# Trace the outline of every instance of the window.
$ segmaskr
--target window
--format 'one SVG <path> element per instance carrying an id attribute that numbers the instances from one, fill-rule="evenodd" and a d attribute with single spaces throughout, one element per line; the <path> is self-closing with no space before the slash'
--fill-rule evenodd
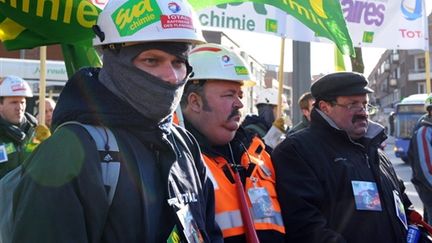
<path id="1" fill-rule="evenodd" d="M 424 56 L 417 56 L 419 57 L 415 57 L 415 69 L 419 71 L 424 71 L 425 69 L 425 60 Z"/>
<path id="2" fill-rule="evenodd" d="M 399 67 L 393 71 L 393 78 L 398 79 L 400 76 L 400 68 Z"/>
<path id="3" fill-rule="evenodd" d="M 425 82 L 421 82 L 417 84 L 417 89 L 418 89 L 417 93 L 421 94 L 422 93 L 426 93 L 426 84 Z"/>

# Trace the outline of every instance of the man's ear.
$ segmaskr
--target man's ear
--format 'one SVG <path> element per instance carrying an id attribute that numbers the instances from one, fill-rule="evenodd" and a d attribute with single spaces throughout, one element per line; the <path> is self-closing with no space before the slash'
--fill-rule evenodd
<path id="1" fill-rule="evenodd" d="M 329 112 L 329 103 L 322 100 L 320 100 L 318 105 L 319 105 L 320 110 L 326 114 Z"/>
<path id="2" fill-rule="evenodd" d="M 189 94 L 187 100 L 188 98 L 188 105 L 190 106 L 190 110 L 191 110 L 198 113 L 202 110 L 203 103 L 202 98 L 199 94 L 193 92 Z"/>

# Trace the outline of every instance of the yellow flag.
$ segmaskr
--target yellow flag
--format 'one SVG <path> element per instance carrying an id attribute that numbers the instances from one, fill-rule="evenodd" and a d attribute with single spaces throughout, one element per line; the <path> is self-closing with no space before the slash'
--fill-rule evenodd
<path id="1" fill-rule="evenodd" d="M 345 71 L 344 57 L 340 51 L 339 51 L 337 47 L 335 47 L 334 50 L 335 69 L 337 71 Z"/>

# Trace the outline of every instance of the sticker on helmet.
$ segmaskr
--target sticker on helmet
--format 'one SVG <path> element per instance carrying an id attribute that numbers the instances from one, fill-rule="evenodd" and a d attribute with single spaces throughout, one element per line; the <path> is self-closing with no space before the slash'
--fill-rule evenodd
<path id="1" fill-rule="evenodd" d="M 194 29 L 192 20 L 190 17 L 182 15 L 176 15 L 172 14 L 174 15 L 162 15 L 161 18 L 162 28 L 165 29 L 179 28 L 190 29 Z"/>
<path id="2" fill-rule="evenodd" d="M 22 83 L 14 83 L 16 84 L 11 84 L 11 88 L 12 92 L 23 91 L 27 90 L 26 89 L 25 85 Z"/>
<path id="3" fill-rule="evenodd" d="M 159 16 L 161 16 L 161 11 L 156 1 L 148 0 L 130 0 L 117 9 L 111 16 L 119 33 L 120 37 L 132 35 L 147 26 L 158 21 L 159 21 Z"/>
<path id="4" fill-rule="evenodd" d="M 181 28 L 188 29 L 194 29 L 193 22 L 192 18 L 188 16 L 184 15 L 178 14 L 179 13 L 183 10 L 179 4 L 173 1 L 168 3 L 167 8 L 172 14 L 164 15 L 161 16 L 161 20 L 162 28 L 165 29 Z"/>
<path id="5" fill-rule="evenodd" d="M 231 57 L 228 55 L 225 55 L 221 56 L 221 64 L 223 68 L 232 67 L 234 64 Z"/>
<path id="6" fill-rule="evenodd" d="M 248 75 L 248 71 L 246 67 L 242 66 L 236 66 L 235 69 L 236 74 L 239 75 Z"/>

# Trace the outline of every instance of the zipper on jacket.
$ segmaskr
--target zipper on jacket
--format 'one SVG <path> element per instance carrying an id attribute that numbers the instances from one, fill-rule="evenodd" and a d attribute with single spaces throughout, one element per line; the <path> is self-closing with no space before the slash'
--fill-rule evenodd
<path id="1" fill-rule="evenodd" d="M 175 148 L 175 153 L 176 153 L 178 158 L 182 158 L 182 154 L 180 150 L 177 145 L 175 135 L 174 137 L 173 133 L 169 134 L 172 136 L 173 143 Z"/>
<path id="2" fill-rule="evenodd" d="M 365 152 L 364 156 L 365 154 L 365 158 L 369 169 L 371 168 L 369 160 L 369 157 Z"/>

